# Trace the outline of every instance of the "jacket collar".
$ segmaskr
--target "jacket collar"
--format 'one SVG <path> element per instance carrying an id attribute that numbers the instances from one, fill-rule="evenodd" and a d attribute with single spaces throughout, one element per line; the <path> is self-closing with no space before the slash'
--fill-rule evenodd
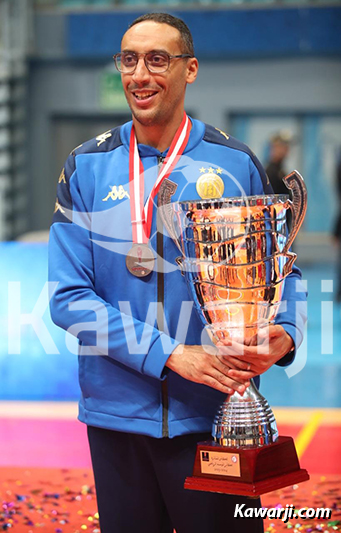
<path id="1" fill-rule="evenodd" d="M 187 145 L 184 151 L 186 153 L 192 150 L 203 139 L 205 132 L 205 125 L 200 121 L 189 117 L 192 123 L 192 127 Z M 138 144 L 138 148 L 140 157 L 146 157 L 150 156 L 159 157 L 165 157 L 168 152 L 168 148 L 163 152 L 161 152 L 155 148 L 147 145 L 142 144 Z M 129 144 L 132 125 L 132 121 L 127 122 L 121 127 L 120 132 L 121 139 L 124 146 L 129 153 Z"/>

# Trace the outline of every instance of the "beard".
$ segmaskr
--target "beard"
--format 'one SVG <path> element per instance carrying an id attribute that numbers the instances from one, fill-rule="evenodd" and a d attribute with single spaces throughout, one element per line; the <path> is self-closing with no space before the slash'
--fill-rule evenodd
<path id="1" fill-rule="evenodd" d="M 130 109 L 135 120 L 143 126 L 146 127 L 158 126 L 164 124 L 166 124 L 169 118 L 167 113 L 161 109 L 152 109 L 148 110 L 148 109 L 144 110 L 136 109 L 133 105 L 129 105 Z"/>

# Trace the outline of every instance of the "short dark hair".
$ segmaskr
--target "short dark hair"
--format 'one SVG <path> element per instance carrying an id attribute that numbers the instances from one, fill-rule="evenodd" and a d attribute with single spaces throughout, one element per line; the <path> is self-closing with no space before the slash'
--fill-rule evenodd
<path id="1" fill-rule="evenodd" d="M 151 21 L 164 24 L 167 24 L 177 29 L 180 34 L 180 38 L 182 46 L 182 53 L 191 54 L 189 55 L 194 56 L 194 50 L 193 39 L 190 31 L 188 27 L 183 20 L 166 13 L 149 13 L 136 18 L 129 26 L 129 28 L 139 23 L 146 21 Z"/>

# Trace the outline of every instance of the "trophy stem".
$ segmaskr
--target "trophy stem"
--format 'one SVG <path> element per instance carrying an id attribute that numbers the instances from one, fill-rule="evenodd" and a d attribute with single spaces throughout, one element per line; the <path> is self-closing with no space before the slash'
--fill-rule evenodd
<path id="1" fill-rule="evenodd" d="M 278 432 L 275 417 L 267 401 L 259 392 L 252 379 L 251 383 L 243 395 L 235 391 L 233 395 L 227 397 L 226 401 L 222 404 L 213 422 L 212 435 L 215 441 L 223 446 L 241 447 L 262 446 L 273 443 L 278 439 Z"/>

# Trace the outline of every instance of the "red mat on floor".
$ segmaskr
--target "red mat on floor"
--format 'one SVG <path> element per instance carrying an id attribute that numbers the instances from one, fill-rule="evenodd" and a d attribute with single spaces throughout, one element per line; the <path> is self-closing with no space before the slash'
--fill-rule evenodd
<path id="1" fill-rule="evenodd" d="M 0 468 L 0 531 L 11 531 L 19 533 L 81 533 L 85 531 L 92 533 L 100 533 L 92 473 L 87 469 L 8 468 Z M 320 476 L 314 475 L 311 480 L 295 487 L 290 487 L 264 495 L 262 499 L 263 507 L 272 508 L 294 504 L 296 509 L 307 507 L 309 508 L 328 507 L 332 508 L 332 516 L 329 520 L 293 519 L 285 523 L 278 519 L 265 519 L 265 531 L 275 533 L 291 530 L 297 531 L 330 533 L 341 530 L 341 476 Z"/>

